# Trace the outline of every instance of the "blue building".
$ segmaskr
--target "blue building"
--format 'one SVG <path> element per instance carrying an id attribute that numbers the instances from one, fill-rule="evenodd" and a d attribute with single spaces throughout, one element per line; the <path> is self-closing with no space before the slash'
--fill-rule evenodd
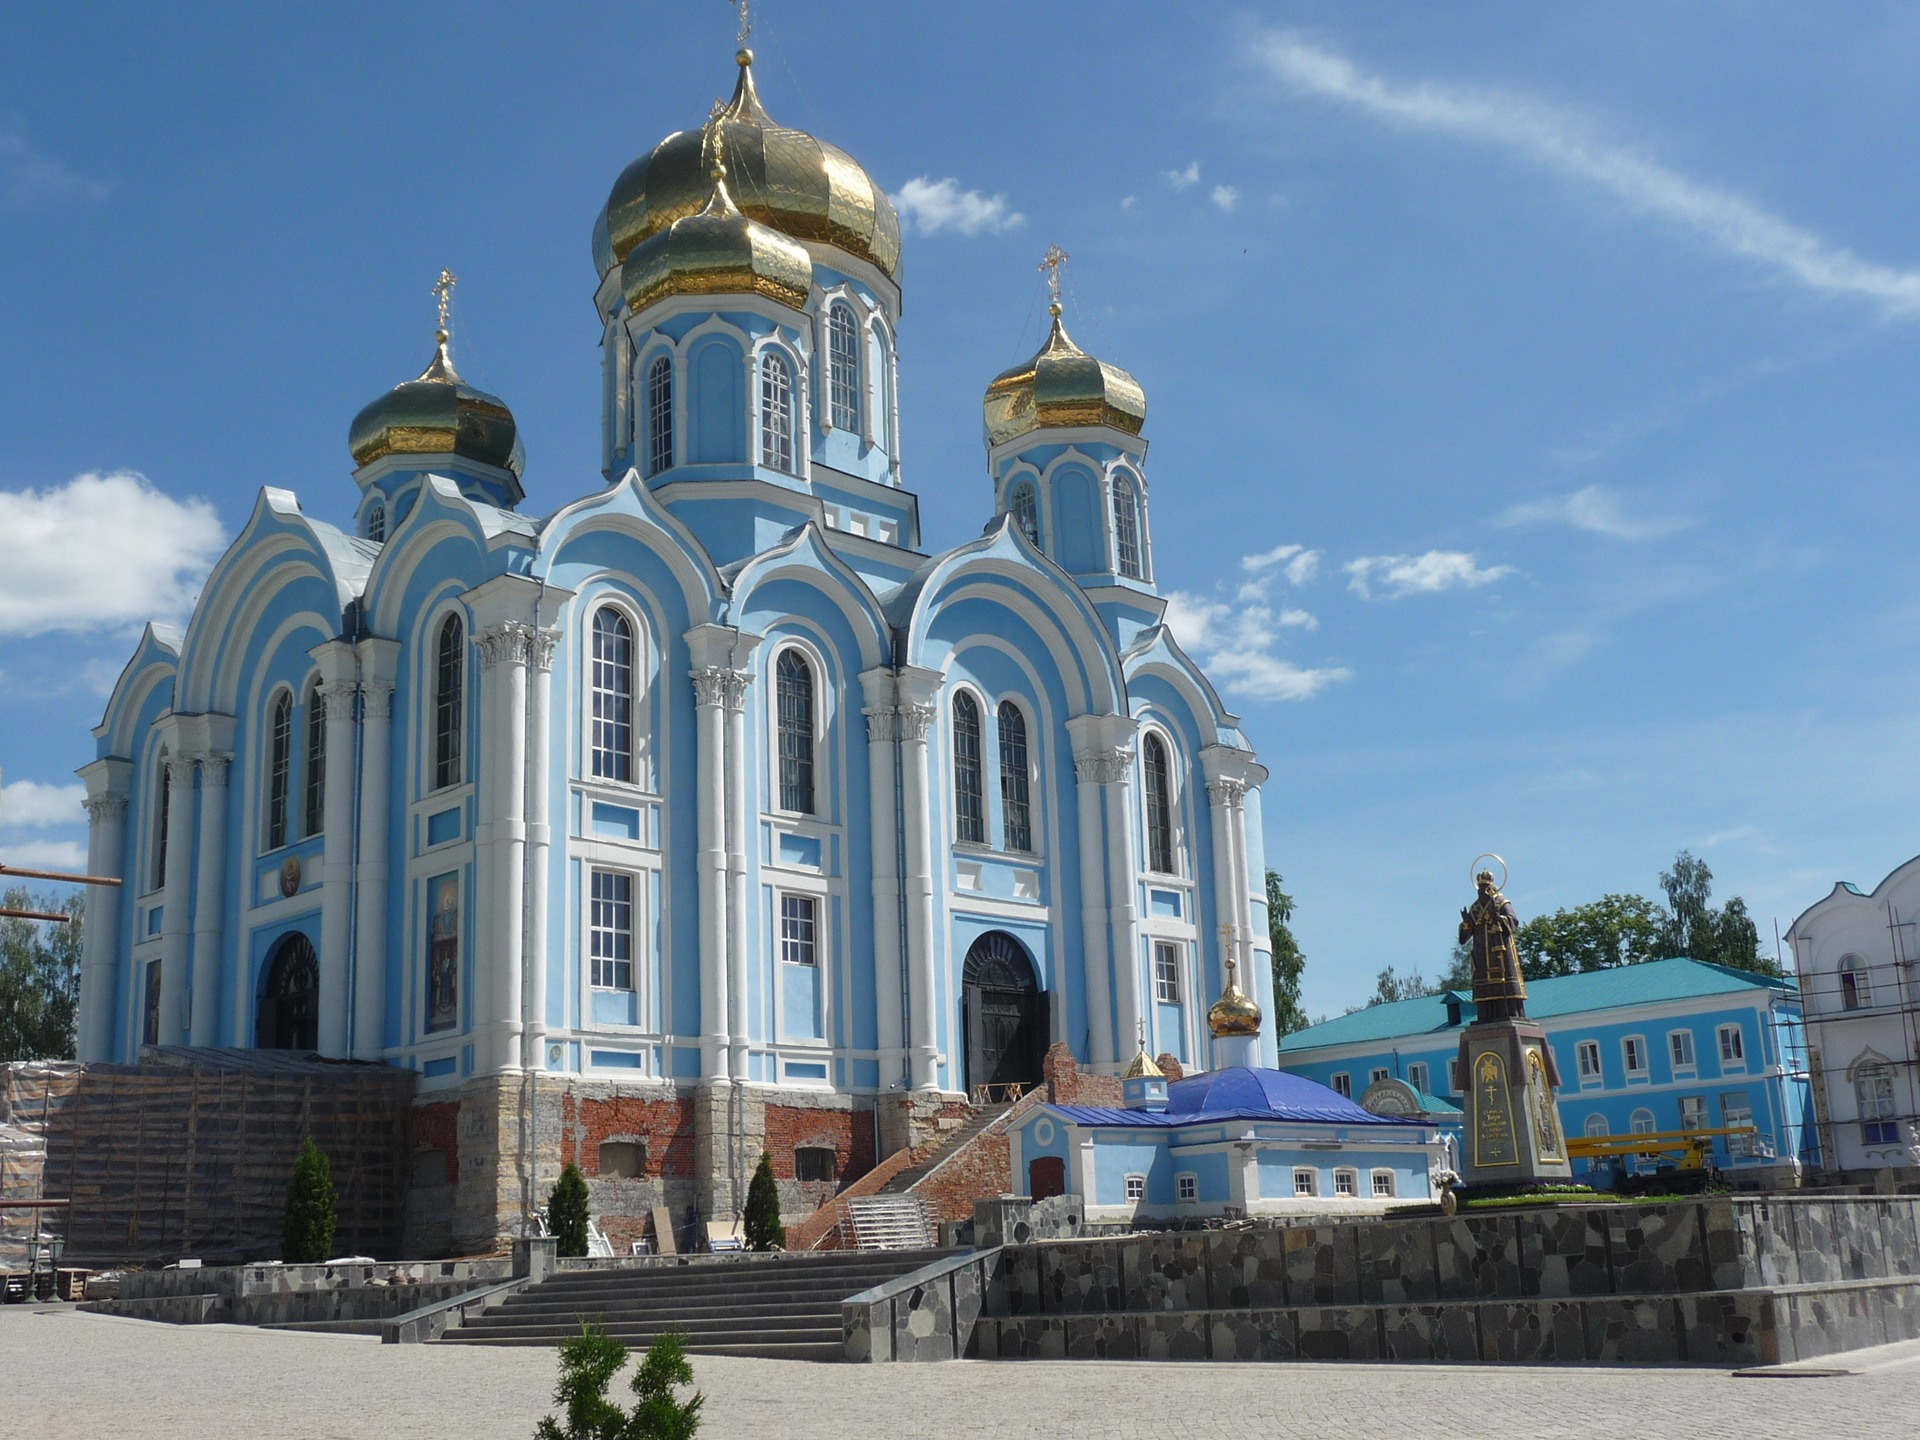
<path id="1" fill-rule="evenodd" d="M 1716 1137 L 1712 1160 L 1720 1166 L 1764 1166 L 1791 1159 L 1814 1164 L 1815 1131 L 1800 1032 L 1800 1005 L 1794 982 L 1679 958 L 1529 982 L 1526 1011 L 1548 1034 L 1563 1081 L 1559 1096 L 1562 1125 L 1568 1136 L 1662 1132 L 1752 1124 L 1758 1133 L 1748 1141 Z M 1475 1018 L 1471 995 L 1454 991 L 1361 1009 L 1282 1037 L 1280 1066 L 1350 1096 L 1383 1078 L 1402 1080 L 1414 1089 L 1457 1100 L 1462 1093 L 1458 1071 L 1459 1032 Z"/>
<path id="2" fill-rule="evenodd" d="M 131 1062 L 149 1044 L 292 1048 L 415 1069 L 429 1145 L 458 1145 L 460 1243 L 506 1235 L 565 1159 L 641 1181 L 629 1198 L 732 1214 L 763 1144 L 784 1181 L 832 1190 L 987 1086 L 1035 1081 L 1050 1042 L 1111 1076 L 1144 1023 L 1155 1051 L 1211 1065 L 1203 1008 L 1234 957 L 1257 994 L 1269 984 L 1258 764 L 1235 718 L 1167 630 L 1154 566 L 1142 387 L 1068 338 L 1057 301 L 1042 349 L 989 383 L 983 401 L 985 534 L 951 549 L 926 549 L 902 462 L 895 387 L 901 233 L 888 197 L 845 152 L 769 117 L 743 50 L 733 99 L 703 127 L 670 135 L 621 173 L 593 233 L 602 352 L 603 475 L 546 479 L 576 497 L 546 516 L 521 513 L 528 465 L 509 406 L 459 377 L 443 324 L 424 372 L 374 399 L 350 426 L 354 482 L 307 513 L 289 491 L 267 488 L 180 633 L 150 626 L 112 693 L 86 769 L 92 871 L 126 878 L 90 914 L 80 1013 L 82 1058 Z"/>

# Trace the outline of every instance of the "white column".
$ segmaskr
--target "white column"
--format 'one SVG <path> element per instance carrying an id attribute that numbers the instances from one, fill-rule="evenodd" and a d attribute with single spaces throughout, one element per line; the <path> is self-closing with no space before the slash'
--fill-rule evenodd
<path id="1" fill-rule="evenodd" d="M 1109 1071 L 1115 1061 L 1112 1003 L 1114 979 L 1110 961 L 1108 908 L 1106 902 L 1107 878 L 1104 861 L 1101 787 L 1109 781 L 1109 768 L 1125 762 L 1097 750 L 1075 753 L 1079 851 L 1079 883 L 1082 902 L 1081 923 L 1089 1034 L 1088 1063 L 1097 1071 Z"/>
<path id="2" fill-rule="evenodd" d="M 350 1053 L 348 1026 L 349 996 L 350 932 L 353 920 L 352 881 L 354 762 L 354 714 L 357 686 L 344 678 L 320 686 L 315 697 L 324 704 L 326 760 L 322 799 L 321 914 L 318 1048 L 323 1057 L 346 1058 Z"/>
<path id="3" fill-rule="evenodd" d="M 223 948 L 224 889 L 229 766 L 233 757 L 226 753 L 211 753 L 200 756 L 201 801 L 199 808 L 197 852 L 199 857 L 194 923 L 189 1040 L 195 1046 L 218 1046 L 219 986 Z"/>
<path id="4" fill-rule="evenodd" d="M 902 756 L 902 818 L 905 840 L 905 903 L 907 922 L 909 1005 L 909 1067 L 911 1088 L 920 1091 L 938 1089 L 937 1010 L 934 959 L 935 931 L 933 854 L 928 737 L 938 713 L 932 704 L 914 703 L 898 706 Z"/>
<path id="5" fill-rule="evenodd" d="M 386 993 L 388 980 L 387 923 L 389 898 L 388 841 L 391 812 L 391 703 L 394 686 L 388 678 L 377 678 L 362 686 L 362 757 L 360 783 L 359 858 L 356 870 L 355 969 L 353 992 L 353 1057 L 360 1060 L 379 1060 L 384 1052 Z M 381 672 L 374 646 L 398 648 L 393 641 L 362 641 L 362 673 L 391 675 L 390 667 Z"/>
<path id="6" fill-rule="evenodd" d="M 550 838 L 550 797 L 552 657 L 560 631 L 545 627 L 534 634 L 529 648 L 531 689 L 527 728 L 527 782 L 526 925 L 523 1066 L 536 1071 L 545 1069 L 547 994 Z"/>
<path id="7" fill-rule="evenodd" d="M 111 1061 L 117 975 L 121 972 L 119 946 L 122 886 L 100 886 L 87 889 L 77 1023 L 78 1057 L 83 1062 Z M 91 790 L 84 802 L 89 819 L 88 874 L 103 877 L 121 877 L 128 796 L 124 790 L 95 789 L 96 783 L 106 783 L 106 776 L 82 772 Z"/>
<path id="8" fill-rule="evenodd" d="M 191 834 L 194 821 L 196 759 L 191 756 L 173 754 L 166 761 L 170 786 L 166 846 L 166 883 L 163 890 L 161 998 L 159 1009 L 158 1042 L 166 1046 L 186 1043 L 186 1003 L 191 919 L 189 899 L 193 856 Z"/>
<path id="9" fill-rule="evenodd" d="M 904 1054 L 898 815 L 895 766 L 899 727 L 892 672 L 883 667 L 861 674 L 867 704 L 863 710 L 868 726 L 873 947 L 872 958 L 880 1087 L 884 1090 L 899 1078 Z"/>
<path id="10" fill-rule="evenodd" d="M 753 677 L 749 671 L 728 668 L 722 672 L 726 723 L 725 806 L 726 874 L 726 945 L 728 980 L 728 1030 L 730 1045 L 730 1073 L 737 1078 L 747 1077 L 751 1022 L 749 1014 L 749 926 L 746 865 L 748 772 L 744 714 L 745 695 Z"/>
<path id="11" fill-rule="evenodd" d="M 1115 763 L 1102 774 L 1119 773 L 1102 786 L 1106 804 L 1109 871 L 1109 912 L 1114 960 L 1116 1020 L 1121 1037 L 1138 1036 L 1141 1017 L 1141 968 L 1136 900 L 1137 868 L 1135 856 L 1133 815 L 1130 800 L 1133 754 L 1132 747 L 1116 747 L 1107 757 Z"/>
<path id="12" fill-rule="evenodd" d="M 489 1068 L 498 1073 L 517 1073 L 521 1066 L 524 928 L 527 667 L 532 627 L 511 620 L 489 629 L 480 636 L 495 742 L 490 748 L 492 766 L 475 777 L 480 786 L 494 795 L 492 853 L 489 867 L 479 874 L 482 892 L 491 886 L 493 929 L 492 964 L 479 988 L 486 999 Z"/>
<path id="13" fill-rule="evenodd" d="M 702 666 L 691 671 L 696 707 L 696 866 L 699 903 L 702 1075 L 707 1080 L 724 1080 L 729 1076 L 726 923 L 727 898 L 725 794 L 726 669 L 716 666 Z"/>

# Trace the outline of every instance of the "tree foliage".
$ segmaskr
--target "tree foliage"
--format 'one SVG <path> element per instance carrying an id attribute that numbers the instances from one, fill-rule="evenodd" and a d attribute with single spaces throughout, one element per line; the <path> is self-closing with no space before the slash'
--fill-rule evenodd
<path id="1" fill-rule="evenodd" d="M 556 1240 L 556 1253 L 562 1257 L 581 1257 L 587 1254 L 590 1211 L 588 1190 L 583 1176 L 575 1164 L 568 1162 L 550 1193 L 548 1208 L 548 1221 L 550 1232 Z"/>
<path id="2" fill-rule="evenodd" d="M 607 1388 L 626 1363 L 629 1351 L 597 1325 L 583 1320 L 580 1334 L 562 1343 L 559 1350 L 560 1374 L 553 1401 L 565 1414 L 564 1426 L 548 1416 L 537 1425 L 534 1440 L 692 1440 L 698 1430 L 704 1397 L 697 1391 L 684 1401 L 677 1398 L 677 1387 L 692 1384 L 693 1376 L 681 1335 L 671 1331 L 661 1335 L 644 1355 L 629 1384 L 638 1401 L 630 1414 L 606 1397 Z"/>
<path id="3" fill-rule="evenodd" d="M 1520 925 L 1515 938 L 1524 977 L 1530 980 L 1589 972 L 1663 957 L 1662 929 L 1667 917 L 1658 905 L 1644 897 L 1630 894 L 1607 894 L 1598 901 L 1534 917 Z"/>
<path id="4" fill-rule="evenodd" d="M 289 1182 L 283 1226 L 283 1260 L 288 1264 L 320 1263 L 330 1258 L 336 1229 L 335 1200 L 328 1158 L 309 1135 L 296 1156 Z"/>
<path id="5" fill-rule="evenodd" d="M 1742 898 L 1736 895 L 1719 908 L 1710 905 L 1712 874 L 1706 862 L 1684 849 L 1676 856 L 1672 870 L 1660 873 L 1660 884 L 1668 899 L 1662 943 L 1665 954 L 1689 957 L 1700 961 L 1771 975 L 1781 974 L 1778 963 L 1760 953 L 1758 931 Z"/>
<path id="6" fill-rule="evenodd" d="M 1281 875 L 1270 869 L 1264 873 L 1272 958 L 1274 1032 L 1277 1038 L 1306 1027 L 1308 1021 L 1301 1007 L 1301 990 L 1305 961 L 1289 925 L 1296 903 L 1284 889 Z"/>
<path id="7" fill-rule="evenodd" d="M 770 1155 L 763 1151 L 749 1186 L 744 1214 L 745 1242 L 750 1250 L 767 1251 L 781 1248 L 785 1241 L 784 1227 L 781 1222 L 780 1203 Z"/>
<path id="8" fill-rule="evenodd" d="M 68 924 L 0 918 L 0 1062 L 36 1059 L 69 1059 L 75 1056 L 75 1028 L 83 932 L 84 891 L 67 895 L 35 894 L 22 887 L 10 887 L 0 897 L 0 908 L 70 914 Z"/>
<path id="9" fill-rule="evenodd" d="M 1440 987 L 1417 970 L 1401 975 L 1390 965 L 1377 973 L 1375 993 L 1359 1008 L 1421 997 L 1437 993 Z"/>

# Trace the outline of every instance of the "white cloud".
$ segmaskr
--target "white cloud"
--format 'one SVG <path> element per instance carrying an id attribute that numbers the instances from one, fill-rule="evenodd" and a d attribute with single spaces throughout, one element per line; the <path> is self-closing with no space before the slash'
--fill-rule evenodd
<path id="1" fill-rule="evenodd" d="M 73 200 L 87 202 L 98 201 L 107 195 L 107 186 L 102 182 L 81 176 L 62 163 L 41 153 L 16 131 L 0 131 L 0 213 L 22 213 L 41 205 Z"/>
<path id="2" fill-rule="evenodd" d="M 1342 568 L 1349 577 L 1349 588 L 1362 597 L 1371 598 L 1377 583 L 1389 599 L 1417 593 L 1434 593 L 1458 587 L 1478 588 L 1514 572 L 1507 566 L 1480 567 L 1471 553 L 1436 549 L 1417 556 L 1383 556 L 1358 558 Z"/>
<path id="3" fill-rule="evenodd" d="M 1692 523 L 1685 518 L 1651 517 L 1629 512 L 1614 492 L 1602 485 L 1590 485 L 1565 496 L 1549 497 L 1512 506 L 1497 521 L 1506 527 L 1542 523 L 1563 523 L 1582 530 L 1624 540 L 1648 540 L 1674 534 Z"/>
<path id="4" fill-rule="evenodd" d="M 1137 204 L 1137 196 L 1133 195 L 1127 195 L 1121 200 L 1120 204 L 1122 209 L 1128 211 L 1132 210 Z"/>
<path id="5" fill-rule="evenodd" d="M 12 829 L 70 825 L 81 821 L 85 787 L 79 784 L 53 785 L 27 781 L 17 781 L 0 786 L 0 828 Z"/>
<path id="6" fill-rule="evenodd" d="M 1243 570 L 1257 574 L 1279 566 L 1291 585 L 1301 586 L 1311 582 L 1316 577 L 1321 553 L 1296 544 L 1283 544 L 1267 552 L 1243 557 L 1241 563 Z"/>
<path id="7" fill-rule="evenodd" d="M 1222 184 L 1213 187 L 1210 197 L 1212 203 L 1224 212 L 1231 212 L 1237 204 L 1240 197 L 1239 191 L 1234 187 Z"/>
<path id="8" fill-rule="evenodd" d="M 1166 180 L 1177 190 L 1184 190 L 1198 183 L 1200 178 L 1200 162 L 1196 159 L 1183 168 L 1164 172 Z"/>
<path id="9" fill-rule="evenodd" d="M 1817 292 L 1866 299 L 1897 315 L 1920 311 L 1920 273 L 1869 262 L 1731 192 L 1691 178 L 1649 157 L 1602 139 L 1585 117 L 1525 96 L 1476 87 L 1421 83 L 1397 84 L 1361 69 L 1345 56 L 1281 31 L 1263 36 L 1254 48 L 1272 75 L 1297 91 L 1344 104 L 1380 119 L 1489 144 L 1523 156 L 1551 170 L 1598 187 L 1637 210 L 1670 221 L 1722 251 L 1752 261 Z"/>
<path id="10" fill-rule="evenodd" d="M 1305 668 L 1275 653 L 1282 627 L 1314 628 L 1317 622 L 1304 612 L 1283 610 L 1277 617 L 1265 604 L 1233 604 L 1183 592 L 1169 594 L 1165 620 L 1182 646 L 1191 653 L 1213 679 L 1231 694 L 1262 700 L 1305 700 L 1352 674 L 1343 667 Z"/>
<path id="11" fill-rule="evenodd" d="M 1024 224 L 1024 214 L 1011 210 L 1004 193 L 988 197 L 973 189 L 962 190 L 957 180 L 950 177 L 936 181 L 924 176 L 910 180 L 891 198 L 907 229 L 929 236 L 950 228 L 966 236 L 1000 233 Z"/>
<path id="12" fill-rule="evenodd" d="M 0 491 L 0 635 L 28 635 L 53 631 L 79 632 L 120 627 L 153 618 L 177 618 L 189 611 L 210 566 L 224 545 L 224 533 L 211 503 L 198 499 L 175 501 L 134 472 L 84 473 L 64 485 L 41 490 Z"/>
<path id="13" fill-rule="evenodd" d="M 20 868 L 48 870 L 69 873 L 85 873 L 88 855 L 85 845 L 79 841 L 42 839 L 23 844 L 8 844 L 4 858 L 7 864 Z M 32 884 L 43 883 L 15 879 L 14 883 Z"/>

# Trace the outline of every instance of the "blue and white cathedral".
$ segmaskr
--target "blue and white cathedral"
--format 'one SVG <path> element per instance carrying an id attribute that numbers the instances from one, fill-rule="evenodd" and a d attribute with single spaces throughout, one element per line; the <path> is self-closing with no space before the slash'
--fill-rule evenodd
<path id="1" fill-rule="evenodd" d="M 1067 338 L 1056 302 L 1046 344 L 986 387 L 984 534 L 952 549 L 923 550 L 915 495 L 904 487 L 895 382 L 901 231 L 889 198 L 845 152 L 768 117 L 743 49 L 734 97 L 704 128 L 672 134 L 620 174 L 594 232 L 604 370 L 603 479 L 546 518 L 522 514 L 524 458 L 508 406 L 459 379 L 443 326 L 426 370 L 368 404 L 350 427 L 358 500 L 347 528 L 308 516 L 290 492 L 267 487 L 180 632 L 149 625 L 109 702 L 87 767 L 91 871 L 125 877 L 93 898 L 82 977 L 81 1058 L 132 1063 L 151 1045 L 297 1049 L 414 1069 L 420 1107 L 444 1107 L 461 1145 L 457 1232 L 468 1241 L 511 1231 L 515 1207 L 550 1181 L 566 1128 L 647 1146 L 664 1197 L 728 1215 L 763 1147 L 785 1180 L 850 1179 L 984 1087 L 1033 1082 L 1050 1043 L 1111 1075 L 1144 1043 L 1194 1071 L 1218 1064 L 1205 1015 L 1233 957 L 1254 996 L 1270 993 L 1257 762 L 1231 713 L 1167 630 L 1153 563 L 1141 387 Z M 673 1133 L 634 1138 L 642 1109 Z"/>

